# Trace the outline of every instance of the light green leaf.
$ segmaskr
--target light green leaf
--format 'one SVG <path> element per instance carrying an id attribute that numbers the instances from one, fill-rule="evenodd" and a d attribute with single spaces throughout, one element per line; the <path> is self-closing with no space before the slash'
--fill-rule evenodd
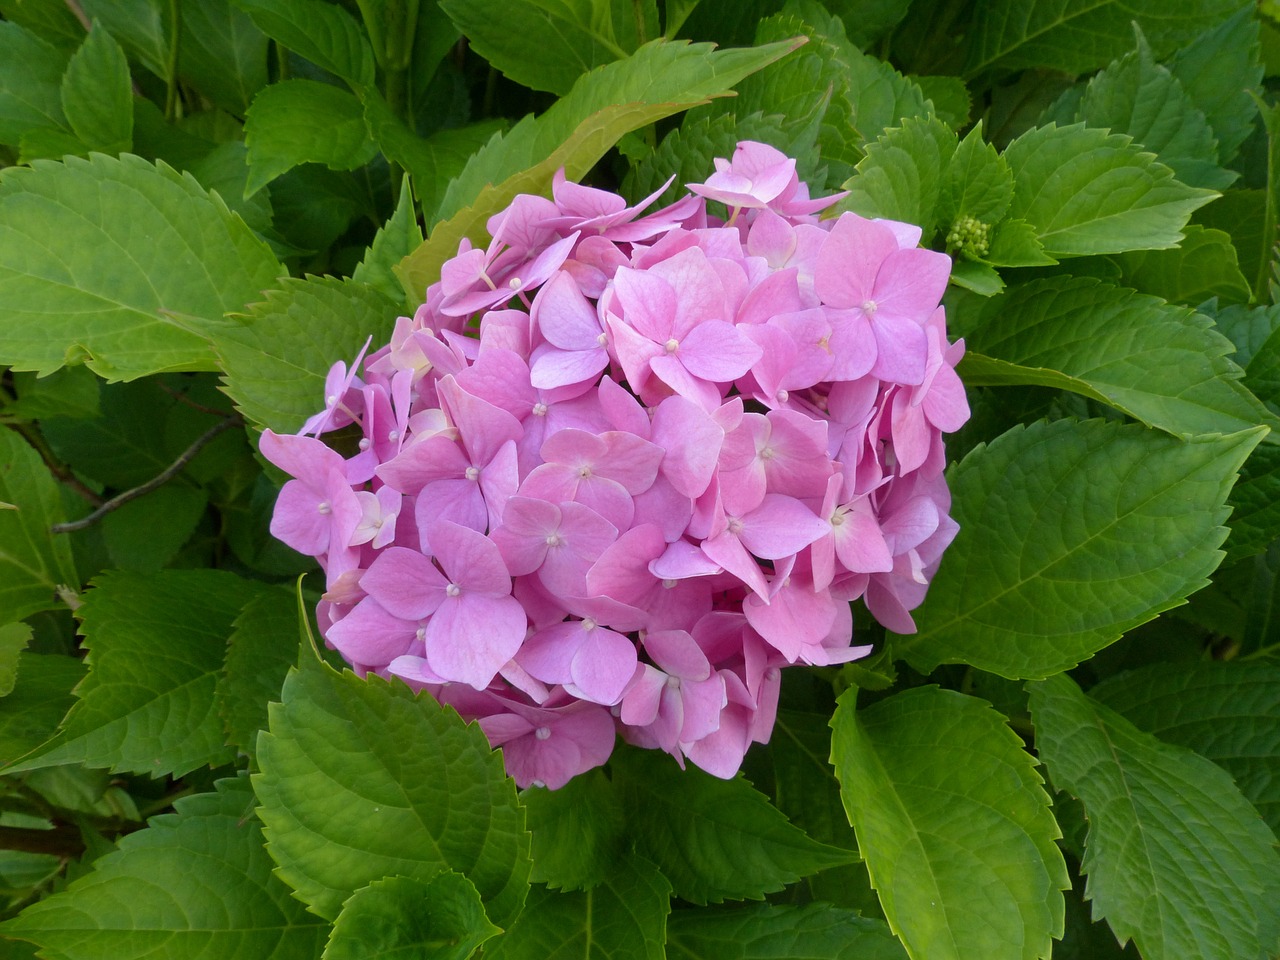
<path id="1" fill-rule="evenodd" d="M 937 214 L 942 226 L 952 225 L 961 217 L 969 217 L 988 225 L 995 225 L 1004 219 L 1013 198 L 1013 179 L 1007 163 L 991 144 L 982 139 L 982 123 L 978 122 L 960 141 L 946 167 L 939 196 Z"/>
<path id="2" fill-rule="evenodd" d="M 19 622 L 0 624 L 0 698 L 7 697 L 13 690 L 17 680 L 20 655 L 28 645 L 32 637 L 32 630 L 29 625 Z"/>
<path id="3" fill-rule="evenodd" d="M 250 172 L 245 195 L 250 195 L 291 168 L 307 162 L 321 163 L 335 170 L 352 170 L 374 158 L 378 148 L 369 135 L 364 118 L 364 107 L 354 95 L 333 85 L 304 79 L 290 79 L 270 85 L 256 96 L 246 116 L 245 135 Z"/>
<path id="4" fill-rule="evenodd" d="M 664 960 L 665 923 L 670 909 L 671 886 L 654 865 L 634 854 L 624 854 L 603 882 L 587 891 L 557 892 L 541 886 L 533 887 L 525 908 L 505 935 L 485 947 L 485 960 Z"/>
<path id="5" fill-rule="evenodd" d="M 0 699 L 0 770 L 39 747 L 54 735 L 58 726 L 75 702 L 71 689 L 84 678 L 87 669 L 80 659 L 69 656 L 37 654 L 25 651 L 19 654 L 16 685 L 8 695 Z"/>
<path id="6" fill-rule="evenodd" d="M 389 877 L 357 890 L 343 906 L 324 951 L 323 960 L 392 960 L 411 957 L 415 960 L 466 960 L 484 942 L 500 932 L 486 917 L 478 892 L 466 877 L 451 871 L 444 871 L 427 881 L 404 877 Z"/>
<path id="7" fill-rule="evenodd" d="M 256 95 L 268 82 L 268 58 L 269 38 L 243 13 L 226 0 L 203 0 L 182 7 L 178 67 L 182 79 L 219 107 L 241 118 Z"/>
<path id="8" fill-rule="evenodd" d="M 612 783 L 597 769 L 576 776 L 560 789 L 530 788 L 521 795 L 532 837 L 532 882 L 545 883 L 551 888 L 570 890 L 591 888 L 603 881 L 624 851 L 629 839 L 622 807 Z"/>
<path id="9" fill-rule="evenodd" d="M 1015 194 L 1008 216 L 1033 223 L 1046 253 L 1055 256 L 1072 256 L 1176 247 L 1190 214 L 1216 196 L 1212 191 L 1189 187 L 1174 179 L 1173 172 L 1124 136 L 1077 125 L 1062 127 L 1051 125 L 1030 130 L 1011 143 L 1003 154 L 1015 177 Z"/>
<path id="10" fill-rule="evenodd" d="M 78 698 L 56 740 L 12 769 L 23 770 L 74 762 L 115 771 L 180 776 L 201 766 L 221 764 L 231 759 L 214 703 L 215 688 L 233 621 L 243 605 L 263 587 L 220 570 L 201 569 L 139 574 L 114 571 L 101 575 L 85 594 L 79 611 L 91 672 L 75 691 Z"/>
<path id="11" fill-rule="evenodd" d="M 976 328 L 966 332 L 966 344 L 975 352 L 965 359 L 964 375 L 972 385 L 1031 384 L 1065 389 L 1102 401 L 1146 423 L 1177 436 L 1240 431 L 1274 419 L 1241 382 L 1242 372 L 1229 358 L 1232 346 L 1202 314 L 1131 291 L 1083 278 L 1051 277 L 1015 288 L 987 305 Z"/>
<path id="12" fill-rule="evenodd" d="M 900 127 L 889 130 L 872 143 L 867 144 L 865 157 L 857 166 L 855 175 L 843 185 L 851 194 L 838 205 L 840 210 L 852 210 L 868 218 L 889 218 L 922 226 L 924 243 L 928 243 L 935 231 L 939 198 L 950 161 L 957 148 L 957 136 L 941 120 L 929 115 L 923 118 L 905 118 Z"/>
<path id="13" fill-rule="evenodd" d="M 1193 40 L 1177 49 L 1167 65 L 1197 108 L 1204 113 L 1217 139 L 1219 158 L 1224 164 L 1233 159 L 1253 128 L 1258 109 L 1250 93 L 1259 89 L 1263 74 L 1260 52 L 1259 20 L 1251 6 L 1244 5 L 1212 29 L 1199 33 Z"/>
<path id="14" fill-rule="evenodd" d="M 851 862 L 857 855 L 810 839 L 742 777 L 724 781 L 691 767 L 682 772 L 670 757 L 658 751 L 616 750 L 610 765 L 626 811 L 628 829 L 640 854 L 654 861 L 671 882 L 677 896 L 694 903 L 720 902 L 725 899 L 758 899 L 820 869 Z"/>
<path id="15" fill-rule="evenodd" d="M 0 143 L 17 146 L 26 132 L 45 127 L 57 129 L 65 126 L 66 120 L 62 110 L 60 87 L 69 56 L 21 26 L 7 21 L 0 21 Z"/>
<path id="16" fill-rule="evenodd" d="M 378 231 L 363 260 L 357 265 L 351 277 L 354 281 L 372 286 L 393 301 L 401 301 L 404 293 L 392 270 L 393 266 L 418 247 L 424 239 L 414 209 L 412 192 L 408 180 L 401 183 L 400 197 L 392 216 Z M 407 304 L 411 309 L 415 304 Z"/>
<path id="17" fill-rule="evenodd" d="M 1172 7 L 1162 0 L 991 0 L 976 7 L 966 76 L 970 79 L 994 67 L 1006 72 L 1035 67 L 1077 75 L 1097 69 L 1126 52 L 1132 44 L 1132 24 L 1137 21 L 1161 59 L 1174 49 L 1185 46 L 1235 12 L 1240 6 L 1236 0 L 1185 0 Z"/>
<path id="18" fill-rule="evenodd" d="M 853 911 L 822 904 L 810 904 L 803 907 L 755 905 L 729 909 L 719 907 L 676 911 L 668 925 L 667 960 L 906 960 L 907 955 L 901 943 L 882 920 L 864 918 Z"/>
<path id="19" fill-rule="evenodd" d="M 213 331 L 213 343 L 225 373 L 226 391 L 244 415 L 259 424 L 285 433 L 298 429 L 307 418 L 324 407 L 324 379 L 334 362 L 351 363 L 370 336 L 376 346 L 389 341 L 397 310 L 396 304 L 374 288 L 356 281 L 313 277 L 305 280 L 286 279 L 279 287 L 266 291 L 266 300 L 251 307 L 237 322 L 224 324 Z"/>
<path id="20" fill-rule="evenodd" d="M 1250 300 L 1251 289 L 1238 264 L 1236 249 L 1229 234 L 1219 230 L 1205 228 L 1197 224 L 1189 224 L 1184 231 L 1185 236 L 1180 246 L 1172 250 L 1127 252 L 1119 257 L 1125 283 L 1174 303 L 1181 303 L 1194 306 L 1215 297 L 1220 297 L 1229 304 Z"/>
<path id="21" fill-rule="evenodd" d="M 832 754 L 844 804 L 889 923 L 912 957 L 934 960 L 975 957 L 1031 959 L 1049 957 L 1051 938 L 1062 935 L 1064 916 L 1062 890 L 1071 886 L 1055 840 L 1061 835 L 1034 763 L 1020 739 L 987 702 L 933 686 L 904 691 L 865 709 L 855 709 L 855 692 L 843 694 L 833 720 Z"/>
<path id="22" fill-rule="evenodd" d="M 1137 49 L 1109 66 L 1090 81 L 1073 116 L 1091 126 L 1130 136 L 1172 169 L 1179 180 L 1191 186 L 1221 189 L 1231 184 L 1237 175 L 1218 166 L 1217 140 L 1204 115 L 1195 105 L 1168 68 L 1156 63 L 1146 39 L 1139 30 Z"/>
<path id="23" fill-rule="evenodd" d="M 230 209 L 239 215 L 252 230 L 265 237 L 274 234 L 272 207 L 269 188 L 264 188 L 246 197 L 246 188 L 251 174 L 245 144 L 239 139 L 218 144 L 198 160 L 187 165 L 186 170 L 211 192 L 217 192 Z"/>
<path id="24" fill-rule="evenodd" d="M 1005 219 L 996 225 L 991 235 L 990 245 L 985 260 L 996 266 L 1046 266 L 1056 264 L 1056 260 L 1045 253 L 1036 228 L 1025 220 L 1015 219 Z"/>
<path id="25" fill-rule="evenodd" d="M 133 111 L 131 81 L 128 64 L 124 52 L 103 26 L 95 23 L 79 49 L 69 62 L 61 86 L 62 109 L 72 129 L 87 148 L 106 153 L 124 153 L 132 148 Z"/>
<path id="26" fill-rule="evenodd" d="M 580 76 L 600 66 L 627 57 L 636 47 L 623 45 L 608 0 L 441 0 L 440 6 L 481 56 L 512 80 L 527 87 L 564 95 Z M 626 17 L 634 16 L 628 6 L 620 11 Z"/>
<path id="27" fill-rule="evenodd" d="M 953 129 L 961 129 L 968 126 L 973 107 L 972 96 L 967 86 L 961 78 L 952 76 L 921 75 L 911 75 L 909 79 L 918 86 L 925 97 L 932 104 L 935 115 Z"/>
<path id="28" fill-rule="evenodd" d="M 0 427 L 0 502 L 13 506 L 0 509 L 0 605 L 6 620 L 19 620 L 39 611 L 57 608 L 56 590 L 60 584 L 77 585 L 79 581 L 68 540 L 50 533 L 50 526 L 65 519 L 60 488 L 38 454 L 14 431 Z"/>
<path id="29" fill-rule="evenodd" d="M 382 877 L 401 875 L 424 881 L 449 868 L 464 874 L 477 888 L 493 921 L 506 926 L 519 912 L 527 891 L 529 841 L 514 786 L 477 725 L 465 725 L 453 710 L 371 674 L 365 681 L 304 656 L 301 668 L 288 674 L 279 703 L 270 707 L 270 731 L 259 736 L 258 757 L 262 772 L 254 780 L 270 853 L 279 866 L 278 873 L 316 913 L 333 919 L 352 892 Z"/>
<path id="30" fill-rule="evenodd" d="M 895 650 L 926 675 L 941 663 L 964 662 L 1008 678 L 1041 678 L 1068 669 L 1200 588 L 1221 560 L 1227 513 L 1224 502 L 1242 462 L 1262 437 L 1262 427 L 1226 436 L 1202 436 L 1182 442 L 1135 425 L 1061 420 L 1016 427 L 990 443 L 976 447 L 949 473 L 954 517 L 961 528 L 915 617 L 920 632 L 893 640 Z"/>
<path id="31" fill-rule="evenodd" d="M 263 33 L 308 60 L 345 80 L 358 90 L 372 85 L 376 76 L 372 50 L 358 22 L 341 6 L 319 0 L 232 0 L 235 6 L 246 13 Z"/>
<path id="32" fill-rule="evenodd" d="M 1201 661 L 1189 664 L 1156 664 L 1110 677 L 1089 691 L 1090 697 L 1122 715 L 1141 730 L 1171 744 L 1185 747 L 1223 767 L 1233 778 L 1241 793 L 1256 807 L 1273 831 L 1280 830 L 1280 780 L 1275 775 L 1280 758 L 1280 664 L 1271 661 Z"/>
<path id="33" fill-rule="evenodd" d="M 299 639 L 299 615 L 297 601 L 288 588 L 265 590 L 249 600 L 235 619 L 229 639 L 223 670 L 216 687 L 217 708 L 227 734 L 227 742 L 243 753 L 254 756 L 259 731 L 268 728 L 268 703 L 279 699 L 280 691 L 290 666 L 297 662 Z"/>
<path id="34" fill-rule="evenodd" d="M 1163 743 L 1087 696 L 1065 675 L 1029 685 L 1037 750 L 1056 786 L 1080 798 L 1090 822 L 1082 868 L 1088 876 L 1086 897 L 1092 901 L 1094 919 L 1105 917 L 1121 942 L 1133 939 L 1144 959 L 1157 960 L 1192 957 L 1220 960 L 1269 956 L 1276 950 L 1280 919 L 1280 858 L 1275 849 L 1276 840 L 1222 769 L 1191 751 Z"/>
<path id="35" fill-rule="evenodd" d="M 155 960 L 190 960 L 195 957 L 217 957 L 221 960 L 314 960 L 322 946 L 328 927 L 309 915 L 272 873 L 272 863 L 263 849 L 259 825 L 249 814 L 253 797 L 245 780 L 222 780 L 216 791 L 177 800 L 176 813 L 153 818 L 148 828 L 121 838 L 118 849 L 96 860 L 93 869 L 62 892 L 42 900 L 0 926 L 0 934 L 39 943 L 45 955 L 71 960 L 99 960 L 103 957 L 146 957 Z"/>
<path id="36" fill-rule="evenodd" d="M 191 317 L 196 324 L 220 318 L 226 311 L 240 309 L 273 282 L 282 269 L 269 250 L 216 196 L 210 196 L 190 177 L 127 155 L 118 159 L 98 154 L 88 161 L 74 159 L 0 171 L 0 299 L 6 318 L 0 333 L 0 361 L 19 369 L 49 373 L 68 363 L 82 362 L 108 380 L 125 380 L 164 370 L 214 370 L 213 354 L 200 338 L 164 320 L 170 313 Z"/>
<path id="37" fill-rule="evenodd" d="M 125 504 L 103 519 L 103 534 L 108 554 L 117 568 L 140 572 L 155 572 L 166 566 L 193 534 L 205 511 L 208 497 L 202 488 L 171 483 Z"/>

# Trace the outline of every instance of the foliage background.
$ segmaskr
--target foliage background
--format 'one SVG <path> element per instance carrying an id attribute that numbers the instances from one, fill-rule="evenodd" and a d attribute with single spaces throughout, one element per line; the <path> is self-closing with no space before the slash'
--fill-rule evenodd
<path id="1" fill-rule="evenodd" d="M 0 0 L 0 842 L 0 956 L 91 957 L 882 958 L 1271 958 L 1280 944 L 1280 679 L 1276 573 L 1280 570 L 1280 331 L 1275 246 L 1280 170 L 1276 10 L 1236 0 L 946 0 L 915 4 L 877 0 L 358 0 Z M 478 730 L 401 686 L 342 673 L 315 657 L 293 583 L 306 564 L 265 532 L 278 480 L 253 453 L 259 429 L 295 430 L 320 401 L 324 372 L 412 309 L 444 260 L 517 192 L 548 192 L 554 170 L 640 198 L 667 178 L 701 181 L 739 139 L 765 140 L 795 156 L 816 193 L 850 189 L 840 208 L 911 221 L 956 261 L 947 309 L 953 335 L 965 336 L 973 420 L 949 445 L 956 516 L 962 526 L 910 636 L 885 635 L 859 611 L 858 628 L 878 652 L 844 669 L 789 671 L 777 731 L 728 783 L 630 748 L 559 792 L 516 791 Z"/>

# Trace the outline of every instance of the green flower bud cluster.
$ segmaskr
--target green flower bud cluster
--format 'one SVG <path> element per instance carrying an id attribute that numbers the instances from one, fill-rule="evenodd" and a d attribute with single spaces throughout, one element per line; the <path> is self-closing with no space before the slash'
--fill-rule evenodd
<path id="1" fill-rule="evenodd" d="M 967 257 L 974 259 L 984 257 L 989 251 L 991 229 L 989 225 L 973 217 L 965 215 L 956 220 L 946 238 L 947 250 L 957 249 Z"/>

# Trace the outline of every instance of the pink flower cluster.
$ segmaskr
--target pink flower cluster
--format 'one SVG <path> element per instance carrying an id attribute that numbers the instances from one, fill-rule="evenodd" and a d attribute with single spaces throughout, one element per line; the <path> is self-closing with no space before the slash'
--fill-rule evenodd
<path id="1" fill-rule="evenodd" d="M 329 374 L 324 408 L 295 435 L 263 434 L 261 452 L 292 477 L 280 493 L 271 528 L 280 540 L 321 560 L 328 586 L 317 613 L 325 638 L 358 670 L 397 676 L 477 720 L 518 784 L 557 787 L 609 758 L 616 735 L 730 778 L 752 742 L 769 740 L 783 665 L 832 665 L 866 655 L 869 646 L 852 646 L 851 600 L 860 597 L 884 626 L 904 633 L 957 526 L 949 517 L 942 434 L 959 428 L 970 412 L 955 368 L 964 343 L 948 344 L 940 299 L 949 276 L 949 258 L 918 247 L 919 228 L 850 214 L 819 222 L 816 213 L 839 198 L 811 199 L 791 160 L 767 145 L 746 142 L 706 181 L 674 205 L 644 214 L 658 194 L 633 207 L 612 193 L 556 179 L 552 199 L 522 195 L 488 223 L 492 240 L 484 250 L 464 242 L 412 319 L 401 317 L 389 344 Z M 727 221 L 709 214 L 707 200 L 724 204 Z"/>

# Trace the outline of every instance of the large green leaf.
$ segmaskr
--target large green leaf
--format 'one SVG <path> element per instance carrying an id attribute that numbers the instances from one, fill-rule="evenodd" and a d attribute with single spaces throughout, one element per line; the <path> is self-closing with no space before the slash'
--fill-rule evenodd
<path id="1" fill-rule="evenodd" d="M 372 50 L 358 22 L 342 6 L 318 0 L 232 0 L 235 6 L 246 13 L 266 35 L 326 70 L 342 78 L 357 89 L 371 86 L 376 75 Z"/>
<path id="2" fill-rule="evenodd" d="M 1213 191 L 1190 187 L 1174 179 L 1173 172 L 1125 136 L 1079 125 L 1060 127 L 1052 124 L 1032 129 L 1011 143 L 1003 155 L 1014 175 L 1015 192 L 1008 216 L 1032 223 L 1047 254 L 1054 256 L 1073 256 L 1175 247 L 1191 213 L 1217 196 Z"/>
<path id="3" fill-rule="evenodd" d="M 1229 234 L 1219 229 L 1207 229 L 1197 224 L 1189 224 L 1184 231 L 1184 239 L 1178 248 L 1152 251 L 1132 251 L 1119 256 L 1124 284 L 1173 302 L 1194 306 L 1216 297 L 1228 303 L 1243 303 L 1251 297 L 1249 282 L 1241 271 L 1237 251 Z"/>
<path id="4" fill-rule="evenodd" d="M 710 908 L 678 911 L 668 922 L 667 960 L 904 960 L 907 955 L 884 921 L 865 918 L 851 911 L 823 904 L 811 904 L 801 908 L 767 905 L 753 905 L 736 909 Z"/>
<path id="5" fill-rule="evenodd" d="M 671 885 L 653 864 L 631 853 L 614 862 L 615 869 L 598 885 L 586 891 L 558 892 L 539 886 L 532 889 L 524 910 L 506 934 L 485 947 L 485 960 L 664 960 L 665 927 L 670 907 Z"/>
<path id="6" fill-rule="evenodd" d="M 102 26 L 95 24 L 69 63 L 61 84 L 61 95 L 64 113 L 71 128 L 88 149 L 108 153 L 118 153 L 130 150 L 132 145 L 133 112 L 131 80 L 128 64 L 123 50 Z"/>
<path id="7" fill-rule="evenodd" d="M 1221 560 L 1227 495 L 1246 456 L 1259 441 L 1264 429 L 1179 441 L 1136 425 L 1062 420 L 1016 427 L 990 443 L 976 447 L 949 475 L 959 533 L 945 557 L 924 604 L 914 613 L 919 633 L 894 639 L 894 650 L 926 674 L 943 662 L 965 662 L 1009 678 L 1043 678 L 1071 667 L 1120 637 L 1125 631 L 1180 603 L 1202 586 Z"/>
<path id="8" fill-rule="evenodd" d="M 91 673 L 75 690 L 78 699 L 56 739 L 12 769 L 32 769 L 71 762 L 155 776 L 183 774 L 203 765 L 218 765 L 231 759 L 215 704 L 215 686 L 235 616 L 262 587 L 223 571 L 203 569 L 166 571 L 147 575 L 122 572 L 103 573 L 85 595 L 79 611 Z"/>
<path id="9" fill-rule="evenodd" d="M 1025 960 L 1049 957 L 1051 937 L 1062 936 L 1064 909 L 1061 891 L 1071 885 L 1055 841 L 1061 833 L 1049 809 L 1049 798 L 1020 739 L 985 701 L 931 686 L 905 691 L 865 709 L 855 709 L 855 692 L 843 694 L 833 720 L 832 753 L 844 803 L 887 919 L 912 957 L 933 960 L 974 957 Z"/>
<path id="10" fill-rule="evenodd" d="M 223 672 L 218 679 L 216 691 L 217 708 L 227 734 L 227 742 L 251 757 L 256 749 L 258 732 L 268 727 L 268 703 L 278 697 L 289 668 L 297 660 L 300 631 L 298 604 L 292 591 L 282 588 L 263 591 L 248 602 L 235 619 L 228 642 Z"/>
<path id="11" fill-rule="evenodd" d="M 820 843 L 807 836 L 744 779 L 720 780 L 691 767 L 682 772 L 672 758 L 658 751 L 625 750 L 615 752 L 611 765 L 626 811 L 628 829 L 640 854 L 653 860 L 671 882 L 677 896 L 694 903 L 720 902 L 725 899 L 758 899 L 820 869 L 852 862 L 855 853 Z"/>
<path id="12" fill-rule="evenodd" d="M 59 584 L 78 586 L 78 579 L 67 539 L 50 533 L 50 526 L 64 519 L 62 500 L 58 485 L 37 453 L 14 431 L 0 427 L 0 608 L 6 621 L 21 619 L 41 610 L 51 609 L 58 605 L 56 594 Z"/>
<path id="13" fill-rule="evenodd" d="M 245 416 L 261 425 L 280 431 L 295 431 L 311 415 L 324 408 L 324 380 L 333 363 L 351 363 L 368 338 L 373 338 L 373 349 L 389 340 L 398 306 L 375 288 L 353 280 L 314 277 L 303 280 L 287 279 L 278 287 L 266 291 L 266 300 L 253 305 L 247 313 L 210 330 L 225 376 L 225 389 Z"/>
<path id="14" fill-rule="evenodd" d="M 321 163 L 335 170 L 351 170 L 368 162 L 376 154 L 377 148 L 366 128 L 363 105 L 354 95 L 330 84 L 304 79 L 290 79 L 270 85 L 256 96 L 246 116 L 245 135 L 250 172 L 245 194 L 251 194 L 290 169 L 306 162 Z"/>
<path id="15" fill-rule="evenodd" d="M 405 877 L 392 877 L 372 883 L 355 892 L 343 906 L 323 955 L 324 960 L 467 960 L 479 945 L 501 931 L 487 920 L 478 892 L 467 878 L 455 872 L 445 871 L 426 881 Z"/>
<path id="16" fill-rule="evenodd" d="M 118 849 L 98 859 L 92 870 L 68 888 L 29 907 L 0 927 L 1 934 L 38 943 L 46 956 L 72 960 L 97 960 L 104 957 L 146 957 L 152 960 L 190 960 L 195 957 L 216 957 L 220 960 L 314 960 L 322 947 L 328 927 L 311 916 L 272 872 L 272 862 L 263 849 L 260 827 L 250 815 L 252 793 L 244 779 L 219 781 L 217 791 L 177 800 L 176 813 L 152 818 L 149 828 L 121 838 Z"/>
<path id="17" fill-rule="evenodd" d="M 40 746 L 54 734 L 59 724 L 75 702 L 71 689 L 85 676 L 86 668 L 81 660 L 70 656 L 38 654 L 24 651 L 18 655 L 17 681 L 12 691 L 0 700 L 0 769 Z"/>
<path id="18" fill-rule="evenodd" d="M 197 4 L 188 4 L 181 9 L 178 66 L 181 78 L 222 109 L 237 117 L 242 117 L 255 96 L 268 82 L 268 55 L 270 40 L 250 18 L 226 0 L 202 0 Z"/>
<path id="19" fill-rule="evenodd" d="M 994 67 L 1007 71 L 1037 67 L 1079 75 L 1101 67 L 1130 49 L 1133 36 L 1132 24 L 1137 21 L 1161 57 L 1191 42 L 1241 7 L 1237 0 L 1185 0 L 1173 5 L 1161 0 L 991 0 L 976 7 L 967 72 L 972 77 Z"/>
<path id="20" fill-rule="evenodd" d="M 1105 917 L 1122 943 L 1132 937 L 1145 960 L 1197 957 L 1212 960 L 1270 957 L 1280 944 L 1280 858 L 1275 849 L 1276 839 L 1222 769 L 1188 750 L 1163 743 L 1087 696 L 1065 675 L 1029 685 L 1038 752 L 1056 786 L 1080 798 L 1090 824 L 1082 867 L 1088 876 L 1087 897 L 1092 900 L 1094 919 Z"/>
<path id="21" fill-rule="evenodd" d="M 480 730 L 428 697 L 373 676 L 363 680 L 304 656 L 302 666 L 288 675 L 278 704 L 270 709 L 270 731 L 259 736 L 258 757 L 262 772 L 253 779 L 270 851 L 282 876 L 315 913 L 333 919 L 352 892 L 382 877 L 401 875 L 424 881 L 449 868 L 467 876 L 481 894 L 491 920 L 505 926 L 518 914 L 528 889 L 528 837 L 513 785 Z"/>
<path id="22" fill-rule="evenodd" d="M 61 103 L 60 85 L 69 56 L 18 24 L 5 20 L 0 22 L 0 143 L 17 146 L 26 132 L 41 128 L 63 128 L 66 122 Z"/>
<path id="23" fill-rule="evenodd" d="M 855 175 L 844 184 L 851 194 L 839 205 L 867 217 L 881 217 L 903 221 L 921 226 L 925 243 L 932 238 L 936 224 L 937 210 L 947 168 L 957 148 L 957 136 L 939 119 L 929 116 L 921 118 L 905 118 L 900 126 L 889 130 L 866 146 L 866 156 L 857 166 Z"/>
<path id="24" fill-rule="evenodd" d="M 282 270 L 267 246 L 214 195 L 207 194 L 191 177 L 128 155 L 118 159 L 99 154 L 88 160 L 68 159 L 65 163 L 37 162 L 34 167 L 0 170 L 0 362 L 46 374 L 68 363 L 83 362 L 106 379 L 123 380 L 167 370 L 214 370 L 213 355 L 201 338 L 166 321 L 167 314 L 187 315 L 195 325 L 215 320 L 257 298 Z"/>
<path id="25" fill-rule="evenodd" d="M 628 837 L 623 809 L 612 783 L 597 769 L 576 776 L 560 789 L 530 788 L 521 795 L 532 837 L 533 868 L 530 879 L 556 889 L 574 890 L 594 887 L 606 878 L 626 849 Z"/>
<path id="26" fill-rule="evenodd" d="M 612 4 L 607 0 L 441 0 L 440 6 L 477 51 L 512 80 L 529 87 L 558 94 L 567 93 L 578 77 L 604 64 L 624 58 L 636 49 L 632 4 Z M 631 43 L 621 29 L 632 18 Z M 613 8 L 617 8 L 621 22 L 615 23 Z M 653 36 L 640 38 L 641 43 Z"/>
<path id="27" fill-rule="evenodd" d="M 404 293 L 393 272 L 394 266 L 421 244 L 424 238 L 414 210 L 412 192 L 406 179 L 401 185 L 400 196 L 393 214 L 375 235 L 362 261 L 356 267 L 352 275 L 354 281 L 372 286 L 397 303 L 403 299 Z"/>
<path id="28" fill-rule="evenodd" d="M 987 304 L 975 329 L 966 330 L 966 345 L 975 353 L 965 359 L 964 376 L 970 385 L 1030 384 L 1066 389 L 1106 403 L 1147 424 L 1179 436 L 1243 430 L 1274 419 L 1241 381 L 1243 373 L 1229 357 L 1233 347 L 1201 313 L 1085 278 L 1052 277 L 1015 288 Z"/>
<path id="29" fill-rule="evenodd" d="M 1141 730 L 1167 742 L 1183 746 L 1217 763 L 1232 775 L 1241 792 L 1257 808 L 1273 831 L 1280 831 L 1280 778 L 1275 777 L 1280 758 L 1280 663 L 1238 660 L 1154 665 L 1108 678 L 1090 691 L 1090 696 L 1123 716 Z"/>

